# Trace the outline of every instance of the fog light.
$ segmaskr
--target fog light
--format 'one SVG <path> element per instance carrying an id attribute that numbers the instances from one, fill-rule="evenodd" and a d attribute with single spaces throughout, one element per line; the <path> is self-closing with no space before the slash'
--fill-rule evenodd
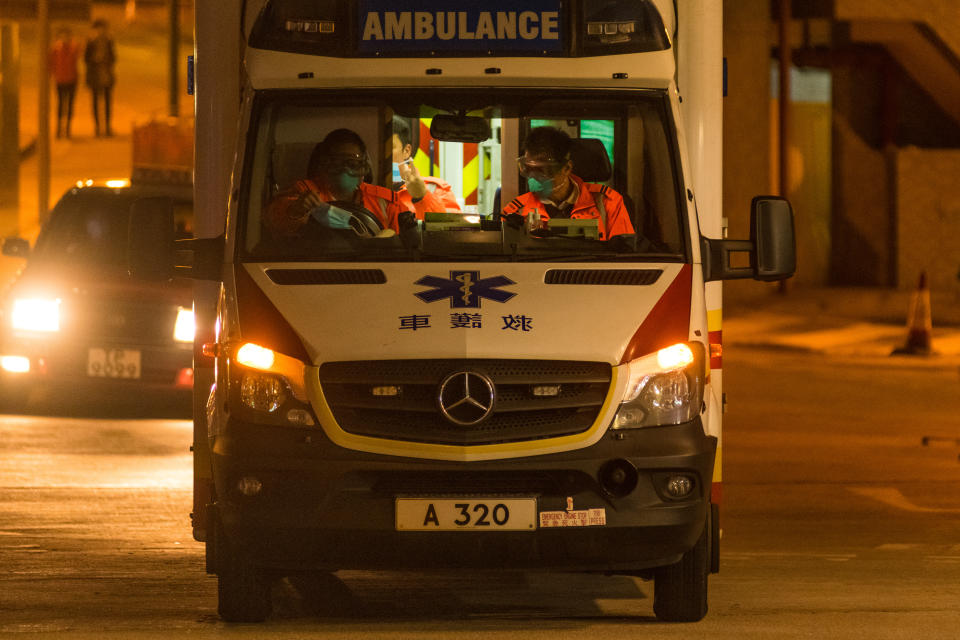
<path id="1" fill-rule="evenodd" d="M 30 362 L 29 358 L 22 356 L 8 356 L 10 355 L 0 357 L 0 366 L 5 371 L 13 373 L 26 373 L 30 371 Z"/>
<path id="2" fill-rule="evenodd" d="M 287 412 L 287 419 L 289 423 L 299 426 L 313 426 L 315 423 L 309 411 L 301 409 L 292 409 Z"/>
<path id="3" fill-rule="evenodd" d="M 260 480 L 254 476 L 244 476 L 238 481 L 237 486 L 238 491 L 245 496 L 254 496 L 260 493 L 262 489 L 262 484 Z"/>
<path id="4" fill-rule="evenodd" d="M 693 489 L 694 485 L 694 481 L 691 477 L 684 475 L 672 475 L 667 478 L 665 485 L 665 491 L 669 497 L 678 499 L 683 498 L 689 495 Z"/>

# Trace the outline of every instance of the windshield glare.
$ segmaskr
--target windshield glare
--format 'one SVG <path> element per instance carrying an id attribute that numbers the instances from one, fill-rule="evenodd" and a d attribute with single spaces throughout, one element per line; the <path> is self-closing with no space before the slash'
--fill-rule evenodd
<path id="1" fill-rule="evenodd" d="M 685 258 L 684 224 L 669 108 L 663 91 L 550 97 L 543 92 L 435 92 L 429 102 L 410 98 L 414 93 L 321 93 L 291 97 L 282 93 L 264 93 L 255 104 L 246 166 L 248 190 L 241 197 L 239 234 L 243 258 L 262 261 L 400 261 L 437 260 L 620 261 L 681 260 Z M 490 137 L 473 143 L 431 137 L 431 120 L 439 114 L 449 114 L 443 135 L 448 138 Z"/>
<path id="2" fill-rule="evenodd" d="M 87 266 L 127 273 L 127 241 L 129 222 L 129 209 L 138 195 L 95 187 L 88 192 L 80 191 L 69 193 L 57 204 L 39 236 L 30 261 L 42 264 Z M 192 238 L 193 203 L 175 199 L 172 203 L 176 228 L 176 239 Z"/>

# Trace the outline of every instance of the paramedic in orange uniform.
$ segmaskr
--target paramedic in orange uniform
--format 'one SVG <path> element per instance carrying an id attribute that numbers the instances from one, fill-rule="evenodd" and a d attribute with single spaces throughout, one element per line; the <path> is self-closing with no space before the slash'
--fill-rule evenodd
<path id="1" fill-rule="evenodd" d="M 413 162 L 413 151 L 411 130 L 407 120 L 399 116 L 394 116 L 392 123 L 392 149 L 394 172 L 394 189 L 398 191 L 402 203 L 410 205 L 414 196 L 423 198 L 428 191 L 438 198 L 444 206 L 438 211 L 460 211 L 460 207 L 450 185 L 442 179 L 432 176 L 421 176 Z M 423 214 L 418 209 L 417 217 L 423 220 Z"/>
<path id="2" fill-rule="evenodd" d="M 621 195 L 613 189 L 604 185 L 585 182 L 572 173 L 572 163 L 570 159 L 572 140 L 565 132 L 553 127 L 539 127 L 531 130 L 524 143 L 524 154 L 518 160 L 520 172 L 527 180 L 528 192 L 517 197 L 503 208 L 504 215 L 517 214 L 525 217 L 536 210 L 539 214 L 541 221 L 552 218 L 599 219 L 599 239 L 604 240 L 623 234 L 634 234 L 634 229 Z"/>
<path id="3" fill-rule="evenodd" d="M 399 193 L 389 189 L 364 182 L 364 178 L 371 170 L 364 143 L 358 134 L 348 129 L 338 129 L 329 133 L 313 150 L 308 165 L 308 178 L 297 182 L 291 190 L 277 195 L 269 204 L 265 213 L 266 226 L 276 238 L 296 236 L 313 213 L 326 225 L 335 228 L 350 228 L 350 220 L 340 217 L 341 209 L 327 206 L 331 202 L 344 201 L 360 205 L 378 219 L 384 228 L 399 232 L 399 218 L 401 213 L 408 211 L 421 215 L 425 210 L 442 210 L 442 204 L 429 193 L 418 199 L 411 197 L 407 203 L 401 201 Z"/>

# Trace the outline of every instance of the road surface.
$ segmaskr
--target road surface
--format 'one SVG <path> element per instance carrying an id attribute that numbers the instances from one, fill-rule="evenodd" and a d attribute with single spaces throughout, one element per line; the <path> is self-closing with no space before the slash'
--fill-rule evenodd
<path id="1" fill-rule="evenodd" d="M 739 349 L 725 355 L 725 383 L 729 401 L 723 446 L 722 573 L 711 577 L 710 613 L 695 625 L 661 625 L 652 616 L 652 584 L 629 578 L 580 575 L 343 572 L 323 588 L 326 604 L 316 611 L 305 586 L 283 581 L 274 588 L 274 615 L 263 625 L 230 625 L 216 617 L 216 579 L 203 573 L 203 546 L 190 538 L 190 425 L 187 421 L 112 417 L 0 416 L 0 637 L 18 637 L 36 633 L 75 638 L 217 637 L 416 638 L 721 638 L 957 638 L 960 616 L 960 449 L 952 439 L 960 436 L 960 376 L 955 369 L 896 364 L 882 359 L 848 361 L 800 353 Z M 945 437 L 922 445 L 924 436 Z"/>

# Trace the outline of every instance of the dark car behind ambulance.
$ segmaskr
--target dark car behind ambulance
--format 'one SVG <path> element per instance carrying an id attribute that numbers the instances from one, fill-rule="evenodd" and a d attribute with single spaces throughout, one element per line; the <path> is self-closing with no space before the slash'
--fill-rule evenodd
<path id="1" fill-rule="evenodd" d="M 23 267 L 6 290 L 0 310 L 0 387 L 7 408 L 20 408 L 39 391 L 45 400 L 70 402 L 91 397 L 101 403 L 137 401 L 148 396 L 165 397 L 188 407 L 193 378 L 192 349 L 194 331 L 191 284 L 183 280 L 148 284 L 127 275 L 126 252 L 130 205 L 139 197 L 164 196 L 173 199 L 180 235 L 189 236 L 192 224 L 191 187 L 97 186 L 79 183 L 60 199 L 42 228 L 33 248 L 23 237 L 5 238 L 2 254 L 27 259 Z"/>

